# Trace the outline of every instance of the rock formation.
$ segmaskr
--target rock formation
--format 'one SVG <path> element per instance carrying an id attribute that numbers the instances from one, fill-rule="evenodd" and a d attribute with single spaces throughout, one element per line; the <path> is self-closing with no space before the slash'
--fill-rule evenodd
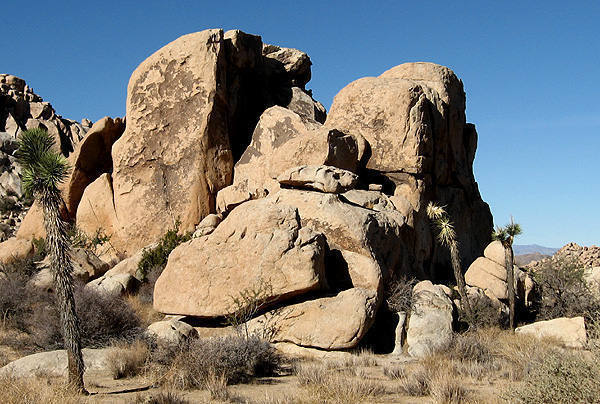
<path id="1" fill-rule="evenodd" d="M 127 123 L 107 118 L 96 124 L 71 156 L 75 168 L 65 187 L 66 212 L 88 235 L 103 229 L 115 251 L 108 259 L 114 261 L 131 256 L 88 286 L 116 296 L 129 289 L 142 248 L 155 242 L 178 222 L 182 232 L 194 231 L 194 238 L 174 249 L 154 289 L 154 308 L 164 313 L 218 320 L 244 310 L 244 298 L 258 285 L 267 285 L 261 292 L 261 312 L 247 323 L 250 329 L 267 332 L 272 341 L 328 350 L 352 348 L 358 344 L 374 322 L 388 284 L 396 276 L 408 274 L 444 279 L 452 275 L 448 250 L 436 246 L 424 210 L 430 200 L 446 205 L 457 227 L 463 261 L 469 263 L 482 254 L 491 233 L 492 221 L 488 206 L 481 200 L 472 170 L 477 138 L 474 126 L 465 122 L 465 96 L 461 82 L 450 69 L 430 63 L 411 63 L 398 66 L 376 78 L 363 78 L 347 86 L 335 98 L 330 116 L 305 87 L 311 76 L 309 57 L 301 51 L 264 44 L 259 36 L 215 29 L 183 36 L 155 52 L 134 71 L 127 90 Z M 452 303 L 450 289 L 428 283 L 423 288 L 423 318 L 413 314 L 409 342 L 417 356 L 435 330 L 451 331 Z M 21 239 L 31 239 L 41 216 L 32 209 L 25 222 Z M 443 313 L 430 311 L 425 301 L 443 307 Z M 426 326 L 432 318 L 437 322 L 433 328 Z"/>

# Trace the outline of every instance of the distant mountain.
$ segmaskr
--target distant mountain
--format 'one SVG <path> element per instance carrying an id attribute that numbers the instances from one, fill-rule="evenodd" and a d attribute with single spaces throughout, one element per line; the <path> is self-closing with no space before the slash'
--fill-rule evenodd
<path id="1" fill-rule="evenodd" d="M 514 261 L 517 266 L 522 267 L 523 267 L 529 264 L 533 261 L 541 261 L 542 259 L 551 257 L 550 255 L 546 255 L 535 252 L 535 253 L 516 255 L 514 257 Z"/>
<path id="2" fill-rule="evenodd" d="M 513 251 L 515 256 L 518 255 L 531 254 L 538 253 L 544 255 L 552 255 L 558 251 L 558 248 L 554 248 L 546 247 L 535 244 L 528 245 L 513 245 Z"/>

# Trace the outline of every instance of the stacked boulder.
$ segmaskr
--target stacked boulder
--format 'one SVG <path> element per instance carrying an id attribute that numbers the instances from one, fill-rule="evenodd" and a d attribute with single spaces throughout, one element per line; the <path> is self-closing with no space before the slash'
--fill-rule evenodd
<path id="1" fill-rule="evenodd" d="M 469 267 L 465 275 L 466 284 L 472 288 L 476 288 L 483 292 L 483 294 L 494 301 L 499 300 L 507 301 L 508 297 L 508 291 L 507 276 L 505 264 L 505 249 L 500 241 L 494 241 L 485 248 L 483 256 L 476 259 Z M 513 265 L 516 296 L 521 299 L 525 306 L 529 306 L 529 295 L 533 287 L 533 281 L 530 276 L 515 265 Z"/>

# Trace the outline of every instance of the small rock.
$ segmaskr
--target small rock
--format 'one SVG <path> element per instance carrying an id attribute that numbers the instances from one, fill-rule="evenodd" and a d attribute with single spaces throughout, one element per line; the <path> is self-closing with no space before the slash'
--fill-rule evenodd
<path id="1" fill-rule="evenodd" d="M 198 336 L 198 332 L 190 325 L 178 320 L 172 319 L 170 320 L 161 321 L 151 324 L 147 329 L 146 334 L 155 337 L 164 342 L 175 344 L 179 344 L 191 338 L 194 338 Z"/>
<path id="2" fill-rule="evenodd" d="M 292 168 L 279 175 L 277 179 L 281 185 L 303 189 L 311 189 L 329 193 L 341 193 L 349 190 L 355 187 L 358 181 L 358 176 L 350 171 L 335 167 L 329 166 L 321 165 L 319 166 L 301 166 Z"/>

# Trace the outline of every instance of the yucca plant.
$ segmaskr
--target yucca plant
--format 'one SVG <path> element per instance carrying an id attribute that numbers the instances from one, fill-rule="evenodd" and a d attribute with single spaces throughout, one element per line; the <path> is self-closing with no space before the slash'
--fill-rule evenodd
<path id="1" fill-rule="evenodd" d="M 505 254 L 505 267 L 507 275 L 509 306 L 509 325 L 511 329 L 514 329 L 515 317 L 515 287 L 514 280 L 513 257 L 513 252 L 512 247 L 514 238 L 522 233 L 521 227 L 517 222 L 516 224 L 511 216 L 511 222 L 503 227 L 497 226 L 496 229 L 492 234 L 492 238 L 501 242 L 504 248 Z"/>
<path id="2" fill-rule="evenodd" d="M 69 224 L 61 218 L 61 207 L 64 203 L 58 186 L 67 178 L 69 166 L 65 158 L 53 149 L 56 141 L 43 129 L 32 129 L 23 132 L 19 139 L 19 147 L 16 154 L 17 160 L 22 165 L 22 182 L 26 195 L 32 196 L 39 200 L 43 208 L 44 222 L 47 237 L 46 242 L 50 259 L 50 267 L 53 277 L 58 307 L 60 313 L 64 344 L 68 359 L 68 374 L 69 382 L 80 392 L 85 393 L 83 378 L 84 366 L 81 349 L 79 321 L 76 312 L 73 291 L 73 266 L 70 254 L 71 245 L 68 235 Z"/>
<path id="3" fill-rule="evenodd" d="M 462 272 L 461 263 L 459 252 L 459 243 L 456 236 L 456 232 L 453 224 L 449 216 L 444 207 L 438 205 L 431 201 L 426 208 L 427 216 L 433 223 L 438 230 L 437 241 L 443 246 L 449 249 L 455 280 L 457 284 L 459 294 L 461 298 L 462 305 L 469 319 L 473 318 L 472 308 L 466 292 L 466 286 L 464 276 Z"/>

